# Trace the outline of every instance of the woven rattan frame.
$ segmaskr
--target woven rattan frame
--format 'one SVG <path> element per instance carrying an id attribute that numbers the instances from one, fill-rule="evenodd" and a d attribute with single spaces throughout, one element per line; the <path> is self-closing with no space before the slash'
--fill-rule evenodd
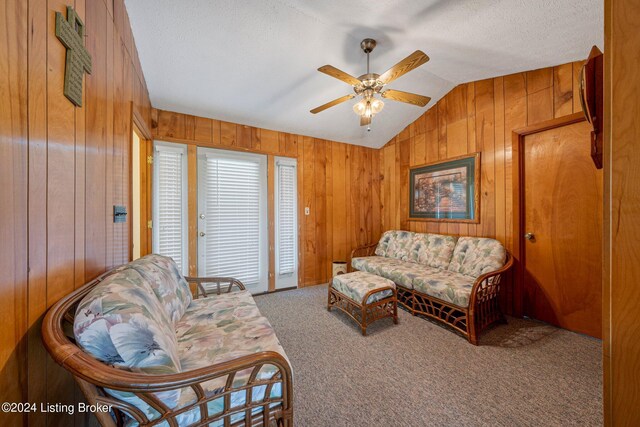
<path id="1" fill-rule="evenodd" d="M 505 319 L 500 309 L 499 300 L 501 285 L 504 275 L 512 268 L 513 260 L 511 254 L 507 251 L 505 265 L 499 269 L 479 276 L 475 281 L 472 289 L 468 307 L 461 307 L 412 289 L 406 288 L 396 283 L 398 304 L 400 304 L 414 315 L 422 315 L 447 324 L 467 338 L 473 345 L 478 345 L 478 335 L 492 324 L 498 322 L 504 323 Z M 377 244 L 372 244 L 357 248 L 352 251 L 351 258 L 369 256 L 374 255 Z"/>
<path id="2" fill-rule="evenodd" d="M 191 371 L 165 375 L 154 375 L 130 372 L 104 364 L 83 351 L 65 333 L 73 319 L 78 304 L 86 294 L 108 276 L 119 269 L 114 269 L 75 291 L 56 303 L 48 312 L 43 321 L 42 330 L 44 345 L 55 361 L 71 373 L 79 385 L 89 403 L 111 405 L 114 413 L 96 412 L 95 416 L 103 427 L 123 426 L 127 418 L 125 414 L 137 421 L 140 426 L 155 426 L 165 421 L 171 427 L 178 427 L 176 416 L 197 408 L 205 416 L 191 426 L 204 426 L 216 421 L 222 421 L 225 427 L 240 426 L 266 427 L 273 425 L 291 427 L 293 423 L 292 373 L 288 361 L 278 353 L 270 351 L 261 352 Z M 188 278 L 189 282 L 197 283 L 199 296 L 231 292 L 232 288 L 246 289 L 240 281 L 228 278 Z M 196 401 L 175 410 L 167 407 L 154 393 L 190 387 L 196 395 Z M 150 420 L 135 406 L 108 395 L 104 389 L 110 389 L 130 392 L 145 401 L 160 413 L 160 417 Z M 206 394 L 202 384 L 217 378 L 226 378 L 225 387 L 215 395 Z M 221 413 L 209 415 L 206 409 L 208 401 L 223 398 L 224 408 Z M 247 396 L 245 405 L 231 407 L 231 394 L 246 389 Z M 274 366 L 277 370 L 273 377 L 267 380 L 259 380 L 257 376 L 261 368 L 266 365 Z M 249 379 L 244 385 L 234 386 L 233 381 L 237 372 L 250 370 Z M 252 403 L 252 387 L 266 385 L 264 399 Z M 271 389 L 279 382 L 282 387 L 281 398 L 270 398 Z M 243 420 L 231 424 L 231 416 L 243 412 L 246 416 Z M 206 289 L 205 283 L 212 283 L 216 285 L 214 289 Z M 254 415 L 255 408 L 260 408 Z"/>
<path id="3" fill-rule="evenodd" d="M 398 324 L 397 309 L 397 290 L 390 286 L 371 290 L 365 296 L 361 302 L 358 302 L 338 291 L 329 284 L 328 289 L 328 295 L 327 310 L 330 311 L 334 307 L 339 309 L 345 313 L 355 321 L 361 328 L 362 335 L 366 337 L 366 328 L 372 323 L 378 320 L 389 317 L 393 318 L 394 324 Z M 392 290 L 392 296 L 367 304 L 368 299 L 372 295 L 386 290 Z"/>

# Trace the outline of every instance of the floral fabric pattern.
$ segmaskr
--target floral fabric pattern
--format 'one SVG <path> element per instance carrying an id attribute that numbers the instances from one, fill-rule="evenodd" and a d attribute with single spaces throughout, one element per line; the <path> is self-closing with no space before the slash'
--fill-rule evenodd
<path id="1" fill-rule="evenodd" d="M 113 366 L 137 372 L 152 374 L 167 374 L 181 372 L 177 340 L 173 327 L 154 292 L 141 275 L 134 269 L 126 268 L 107 278 L 88 293 L 78 306 L 74 323 L 74 335 L 79 346 L 98 360 Z M 155 417 L 159 415 L 152 407 L 131 393 L 112 390 L 106 390 L 113 396 L 136 406 L 150 417 Z M 180 389 L 156 394 L 164 403 L 171 407 L 176 404 L 180 396 Z"/>
<path id="2" fill-rule="evenodd" d="M 435 268 L 447 268 L 451 260 L 456 243 L 456 237 L 446 235 L 415 233 L 412 245 L 409 251 L 408 261 L 424 265 Z"/>
<path id="3" fill-rule="evenodd" d="M 373 290 L 387 287 L 391 287 L 395 289 L 395 285 L 392 281 L 376 275 L 365 272 L 359 271 L 336 276 L 333 279 L 331 286 L 339 292 L 347 296 L 357 302 L 365 303 L 364 299 L 367 293 Z M 393 291 L 388 289 L 370 295 L 365 304 L 369 304 L 376 302 L 393 295 Z"/>
<path id="4" fill-rule="evenodd" d="M 150 286 L 161 304 L 167 316 L 172 322 L 173 326 L 180 319 L 191 302 L 192 298 L 188 283 L 180 273 L 177 266 L 172 258 L 156 254 L 152 254 L 136 260 L 128 264 L 128 268 L 135 269 L 146 281 Z"/>
<path id="5" fill-rule="evenodd" d="M 268 320 L 261 315 L 250 293 L 246 291 L 233 292 L 192 301 L 188 286 L 171 258 L 153 255 L 137 260 L 109 276 L 86 295 L 77 309 L 74 324 L 74 332 L 78 345 L 85 351 L 105 363 L 128 370 L 152 374 L 166 374 L 183 372 L 219 363 L 263 351 L 274 351 L 286 356 Z M 156 394 L 169 408 L 179 408 L 196 401 L 194 389 L 186 388 Z M 109 394 L 138 408 L 152 420 L 160 414 L 147 403 L 131 393 L 107 389 Z M 213 396 L 225 387 L 226 376 L 203 384 L 206 395 Z M 200 407 L 177 416 L 178 425 L 188 425 L 200 420 Z M 210 415 L 222 413 L 225 400 L 221 397 L 208 402 L 207 409 Z M 243 405 L 247 398 L 246 389 L 231 394 L 231 407 Z M 277 371 L 276 366 L 266 365 L 261 368 L 258 379 L 271 378 Z M 252 401 L 257 402 L 265 397 L 266 386 L 252 387 Z M 233 381 L 236 386 L 246 384 L 251 372 L 247 371 L 236 373 Z M 283 390 L 280 383 L 271 388 L 271 397 L 280 397 Z M 232 416 L 233 421 L 244 419 L 245 413 L 241 412 Z M 128 420 L 127 425 L 138 425 L 134 420 Z M 222 421 L 211 425 L 223 425 Z M 164 421 L 161 426 L 169 425 Z"/>
<path id="6" fill-rule="evenodd" d="M 384 233 L 379 242 L 375 252 L 376 256 L 352 258 L 352 267 L 357 270 L 374 274 L 393 281 L 397 285 L 423 293 L 461 307 L 467 307 L 475 279 L 481 275 L 501 268 L 506 260 L 506 250 L 498 240 L 487 238 L 465 237 L 456 238 L 452 236 L 392 230 Z"/>
<path id="7" fill-rule="evenodd" d="M 200 299 L 194 300 L 183 317 L 176 325 L 176 329 L 181 365 L 183 371 L 191 370 L 263 351 L 275 351 L 286 357 L 273 329 L 266 318 L 261 315 L 249 291 L 237 291 Z M 242 378 L 236 374 L 236 381 Z"/>
<path id="8" fill-rule="evenodd" d="M 208 366 L 264 351 L 273 351 L 279 353 L 288 360 L 286 355 L 276 336 L 275 332 L 266 318 L 261 315 L 249 291 L 238 291 L 201 299 L 194 300 L 176 326 L 181 366 L 183 372 Z M 206 395 L 214 395 L 225 387 L 226 377 L 222 377 L 203 384 Z M 221 412 L 225 405 L 221 397 L 208 403 L 209 415 Z M 194 401 L 196 397 L 191 388 L 182 390 L 179 407 Z M 269 379 L 277 372 L 276 366 L 264 365 L 258 375 L 258 379 Z M 234 381 L 236 387 L 247 383 L 251 370 L 236 373 Z M 246 397 L 245 392 L 238 392 L 231 395 L 231 407 L 244 404 Z M 181 419 L 181 424 L 188 424 L 199 420 L 199 411 L 195 409 Z M 263 398 L 266 390 L 266 386 L 256 386 L 252 392 L 252 400 L 257 401 Z M 281 387 L 273 387 L 271 397 L 280 396 Z"/>
<path id="9" fill-rule="evenodd" d="M 376 255 L 390 258 L 394 258 L 405 261 L 408 259 L 409 254 L 413 241 L 415 233 L 401 230 L 392 230 L 384 233 L 379 242 L 375 252 Z"/>
<path id="10" fill-rule="evenodd" d="M 427 275 L 416 277 L 413 282 L 414 289 L 417 291 L 461 307 L 468 307 L 471 293 L 475 279 L 471 277 L 445 270 L 435 270 Z"/>
<path id="11" fill-rule="evenodd" d="M 400 265 L 404 262 L 396 259 L 377 256 L 372 256 L 370 257 L 357 257 L 352 259 L 352 267 L 357 270 L 367 272 L 378 275 L 382 275 L 382 271 L 387 270 Z"/>
<path id="12" fill-rule="evenodd" d="M 379 241 L 375 251 L 375 255 L 382 257 L 385 257 L 386 255 L 387 248 L 391 239 L 392 239 L 394 231 L 388 231 L 384 232 Z"/>
<path id="13" fill-rule="evenodd" d="M 457 241 L 456 237 L 436 234 L 418 233 L 404 231 L 392 230 L 384 233 L 379 242 L 374 253 L 378 256 L 397 259 L 403 261 L 408 261 L 436 268 L 447 268 L 450 262 Z"/>
<path id="14" fill-rule="evenodd" d="M 413 281 L 414 281 L 416 277 L 430 274 L 440 270 L 429 267 L 409 262 L 400 262 L 399 264 L 389 268 L 381 269 L 380 274 L 382 277 L 386 278 L 407 289 L 414 289 Z"/>
<path id="15" fill-rule="evenodd" d="M 127 268 L 107 278 L 90 292 L 81 302 L 77 309 L 74 324 L 74 334 L 79 345 L 99 360 L 111 365 L 148 373 L 171 373 L 180 371 L 177 340 L 175 333 L 171 324 L 154 293 L 142 276 L 135 270 Z"/>
<path id="16" fill-rule="evenodd" d="M 475 278 L 481 275 L 498 269 L 505 265 L 506 257 L 506 253 L 505 249 L 500 242 L 494 239 L 487 238 L 467 237 L 461 237 L 456 245 L 451 262 L 448 268 L 451 271 L 463 274 Z"/>

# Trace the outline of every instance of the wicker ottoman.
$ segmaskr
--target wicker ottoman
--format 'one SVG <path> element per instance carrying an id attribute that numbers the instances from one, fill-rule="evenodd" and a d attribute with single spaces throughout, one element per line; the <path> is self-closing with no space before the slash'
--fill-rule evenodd
<path id="1" fill-rule="evenodd" d="M 388 317 L 392 317 L 395 324 L 397 324 L 397 293 L 394 282 L 379 276 L 360 271 L 335 276 L 328 288 L 328 312 L 333 307 L 338 308 L 355 320 L 361 327 L 362 334 L 366 336 L 366 327 L 376 320 Z"/>

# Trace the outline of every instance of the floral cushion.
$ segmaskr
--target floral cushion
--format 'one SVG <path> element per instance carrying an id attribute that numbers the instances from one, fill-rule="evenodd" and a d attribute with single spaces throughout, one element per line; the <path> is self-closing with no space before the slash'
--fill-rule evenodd
<path id="1" fill-rule="evenodd" d="M 152 289 L 162 306 L 167 316 L 172 322 L 173 326 L 180 319 L 193 299 L 187 282 L 179 271 L 177 266 L 172 258 L 156 254 L 152 254 L 136 260 L 128 264 L 128 268 L 134 269 L 143 276 Z"/>
<path id="2" fill-rule="evenodd" d="M 407 260 L 412 246 L 415 233 L 407 231 L 397 230 L 392 230 L 384 233 L 379 242 L 376 248 L 375 255 L 393 258 L 405 261 Z"/>
<path id="3" fill-rule="evenodd" d="M 275 351 L 286 357 L 273 329 L 266 318 L 261 315 L 249 291 L 238 291 L 200 299 L 193 301 L 182 318 L 176 325 L 176 333 L 178 342 L 181 366 L 183 371 L 191 370 L 262 351 Z M 237 375 L 236 380 L 242 379 Z"/>
<path id="4" fill-rule="evenodd" d="M 413 282 L 416 277 L 430 274 L 433 272 L 439 270 L 410 262 L 399 262 L 398 264 L 393 266 L 380 268 L 379 273 L 382 277 L 386 278 L 403 287 L 409 289 L 414 289 Z"/>
<path id="5" fill-rule="evenodd" d="M 451 262 L 448 268 L 451 271 L 463 274 L 475 278 L 481 275 L 498 269 L 502 267 L 506 260 L 506 253 L 505 249 L 500 242 L 494 239 L 487 238 L 467 237 L 460 237 L 456 245 Z"/>
<path id="6" fill-rule="evenodd" d="M 340 275 L 334 277 L 331 286 L 339 292 L 343 294 L 357 302 L 364 304 L 364 299 L 367 293 L 373 290 L 381 288 L 390 287 L 395 289 L 395 285 L 392 281 L 376 275 L 361 271 Z M 370 304 L 393 295 L 393 291 L 388 289 L 370 295 L 366 303 Z"/>
<path id="7" fill-rule="evenodd" d="M 416 233 L 409 251 L 407 260 L 412 262 L 429 266 L 435 268 L 446 268 L 449 266 L 456 243 L 456 237 L 436 234 Z"/>
<path id="8" fill-rule="evenodd" d="M 106 278 L 88 293 L 77 308 L 74 324 L 74 332 L 76 341 L 81 348 L 97 359 L 107 364 L 137 372 L 153 374 L 167 374 L 181 372 L 181 367 L 176 336 L 172 325 L 155 294 L 142 276 L 134 269 L 126 268 Z M 113 396 L 133 404 L 150 416 L 157 414 L 149 405 L 130 393 L 108 390 Z M 180 390 L 158 393 L 157 396 L 167 405 L 174 406 L 180 397 Z"/>
<path id="9" fill-rule="evenodd" d="M 370 257 L 356 257 L 352 259 L 352 266 L 354 269 L 380 275 L 380 271 L 383 269 L 389 269 L 396 266 L 400 265 L 404 262 L 393 258 L 389 258 L 378 256 L 372 256 Z"/>
<path id="10" fill-rule="evenodd" d="M 287 357 L 267 319 L 261 315 L 249 291 L 240 291 L 194 300 L 176 326 L 181 366 L 183 371 L 187 371 L 209 366 L 263 351 L 273 351 Z M 203 384 L 205 392 L 209 397 L 225 389 L 226 376 Z M 224 407 L 223 397 L 210 401 L 207 408 L 210 415 L 220 413 Z M 196 396 L 191 389 L 183 389 L 178 406 L 183 406 L 195 401 Z M 257 379 L 269 379 L 278 371 L 274 365 L 266 365 L 261 368 Z M 181 417 L 179 425 L 186 425 L 199 420 L 199 410 L 193 410 Z M 244 391 L 231 394 L 231 407 L 243 405 L 247 397 Z M 236 373 L 233 384 L 238 387 L 247 383 L 251 370 Z M 265 397 L 266 386 L 257 386 L 252 388 L 252 401 L 257 401 Z M 281 393 L 281 385 L 272 387 L 271 397 L 279 397 Z M 235 419 L 245 415 L 240 413 Z"/>
<path id="11" fill-rule="evenodd" d="M 417 276 L 413 281 L 413 288 L 417 291 L 453 304 L 462 307 L 468 307 L 472 288 L 475 281 L 473 277 L 467 276 L 447 270 L 434 270 L 428 274 L 423 276 Z"/>
<path id="12" fill-rule="evenodd" d="M 154 263 L 169 265 L 174 264 L 169 258 L 162 257 L 136 263 L 135 268 L 128 266 L 108 277 L 85 296 L 78 307 L 74 324 L 75 337 L 80 347 L 98 359 L 111 365 L 133 371 L 154 374 L 178 373 L 207 366 L 263 351 L 274 351 L 286 356 L 266 318 L 262 317 L 249 292 L 243 291 L 224 294 L 192 301 L 174 325 L 167 315 L 166 307 L 179 308 L 178 299 L 161 298 L 162 292 L 164 268 Z M 155 394 L 170 408 L 183 407 L 197 399 L 192 388 L 185 388 Z M 157 418 L 160 414 L 147 403 L 131 393 L 107 389 L 108 394 L 135 406 L 151 419 Z M 202 385 L 208 397 L 214 395 L 224 388 L 227 379 L 223 377 Z M 178 415 L 178 425 L 189 425 L 200 420 L 200 408 Z M 209 402 L 206 407 L 211 416 L 220 413 L 224 407 L 224 398 L 220 397 Z M 231 394 L 231 407 L 242 405 L 248 397 L 246 390 Z M 271 378 L 277 370 L 274 366 L 266 365 L 261 368 L 258 379 Z M 266 386 L 252 387 L 252 401 L 256 402 L 264 398 Z M 251 371 L 236 373 L 234 385 L 246 384 Z M 283 390 L 280 383 L 271 388 L 271 397 L 280 397 Z M 244 419 L 245 412 L 232 415 L 232 422 Z M 134 420 L 129 419 L 125 425 L 138 425 Z M 221 421 L 209 424 L 213 426 L 224 425 Z M 153 289 L 148 280 L 157 280 Z M 176 291 L 180 292 L 180 282 L 176 281 Z M 160 426 L 169 425 L 165 420 Z"/>

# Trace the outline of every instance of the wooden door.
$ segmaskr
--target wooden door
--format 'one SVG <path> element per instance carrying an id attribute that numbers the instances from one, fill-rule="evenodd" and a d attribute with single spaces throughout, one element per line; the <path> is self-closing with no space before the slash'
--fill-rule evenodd
<path id="1" fill-rule="evenodd" d="M 603 181 L 602 170 L 597 170 L 590 156 L 590 129 L 585 121 L 524 136 L 522 156 L 524 195 L 523 199 L 524 299 L 524 315 L 574 331 L 600 338 L 602 334 L 602 191 Z"/>

